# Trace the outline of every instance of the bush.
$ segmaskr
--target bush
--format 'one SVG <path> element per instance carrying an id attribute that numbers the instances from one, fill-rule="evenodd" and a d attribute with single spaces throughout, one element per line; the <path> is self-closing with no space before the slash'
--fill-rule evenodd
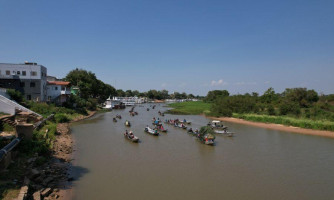
<path id="1" fill-rule="evenodd" d="M 270 104 L 267 109 L 268 115 L 275 115 L 276 113 L 275 114 L 275 110 L 273 106 L 273 105 Z"/>
<path id="2" fill-rule="evenodd" d="M 70 119 L 64 114 L 55 114 L 55 116 L 54 117 L 57 123 L 66 123 L 70 121 Z"/>
<path id="3" fill-rule="evenodd" d="M 23 96 L 21 92 L 13 89 L 7 89 L 7 93 L 10 97 L 11 99 L 19 103 L 23 102 L 24 100 Z"/>
<path id="4" fill-rule="evenodd" d="M 301 110 L 298 104 L 293 102 L 282 102 L 280 105 L 279 109 L 280 111 L 280 115 L 284 115 L 291 114 L 298 116 L 299 114 L 300 116 Z"/>

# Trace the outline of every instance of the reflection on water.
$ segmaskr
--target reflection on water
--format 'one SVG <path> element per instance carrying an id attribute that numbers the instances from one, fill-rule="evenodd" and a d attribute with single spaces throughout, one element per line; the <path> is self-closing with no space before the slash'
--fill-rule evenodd
<path id="1" fill-rule="evenodd" d="M 76 123 L 71 129 L 77 143 L 76 147 L 77 151 L 75 158 L 74 165 L 86 170 L 81 177 L 74 182 L 75 196 L 76 200 L 93 199 L 169 199 L 191 199 L 195 200 L 206 199 L 321 199 L 330 199 L 334 197 L 334 192 L 332 188 L 334 184 L 334 139 L 294 134 L 231 123 L 225 123 L 232 131 L 237 133 L 234 138 L 216 135 L 216 146 L 209 146 L 202 144 L 184 130 L 167 125 L 163 125 L 168 129 L 168 133 L 162 133 L 157 137 L 144 133 L 144 127 L 151 124 L 151 118 L 156 117 L 163 119 L 186 118 L 193 122 L 191 126 L 193 129 L 205 125 L 209 120 L 201 116 L 180 116 L 166 115 L 162 117 L 158 115 L 158 110 L 167 109 L 161 106 L 146 112 L 147 104 L 144 108 L 136 106 L 139 116 L 130 117 L 128 110 L 115 110 L 109 113 L 99 114 L 91 119 Z M 123 137 L 123 133 L 126 128 L 123 123 L 128 119 L 132 125 L 131 129 L 141 140 L 140 144 L 133 143 Z M 123 118 L 116 123 L 111 120 L 117 114 L 121 114 Z"/>

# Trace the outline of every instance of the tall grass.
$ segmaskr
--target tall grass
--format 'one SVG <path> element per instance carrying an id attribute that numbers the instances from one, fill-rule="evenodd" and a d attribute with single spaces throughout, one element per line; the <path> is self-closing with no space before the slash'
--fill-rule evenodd
<path id="1" fill-rule="evenodd" d="M 334 122 L 323 120 L 319 120 L 301 119 L 283 116 L 270 116 L 266 115 L 248 114 L 240 114 L 234 113 L 232 117 L 244 119 L 249 121 L 260 122 L 269 123 L 280 124 L 297 127 L 310 129 L 321 130 L 334 131 Z"/>
<path id="2" fill-rule="evenodd" d="M 168 111 L 168 113 L 175 114 L 194 115 L 201 114 L 205 113 L 206 114 L 210 113 L 211 104 L 210 103 L 206 103 L 202 101 L 199 101 L 195 102 L 184 102 L 168 104 L 168 106 L 173 108 L 173 109 Z"/>

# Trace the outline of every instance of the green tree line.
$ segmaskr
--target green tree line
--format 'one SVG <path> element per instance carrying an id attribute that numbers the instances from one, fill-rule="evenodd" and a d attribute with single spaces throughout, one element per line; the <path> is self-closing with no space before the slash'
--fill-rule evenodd
<path id="1" fill-rule="evenodd" d="M 283 93 L 276 93 L 273 88 L 267 89 L 262 96 L 254 92 L 252 94 L 248 93 L 244 94 L 230 95 L 228 91 L 224 90 L 218 90 L 210 91 L 203 101 L 212 103 L 211 111 L 212 115 L 219 116 L 225 116 L 230 117 L 233 113 L 242 114 L 248 113 L 269 115 L 274 116 L 288 116 L 296 118 L 304 118 L 318 120 L 325 120 L 334 121 L 334 94 L 328 95 L 320 95 L 314 90 L 310 90 L 306 88 L 287 88 Z"/>

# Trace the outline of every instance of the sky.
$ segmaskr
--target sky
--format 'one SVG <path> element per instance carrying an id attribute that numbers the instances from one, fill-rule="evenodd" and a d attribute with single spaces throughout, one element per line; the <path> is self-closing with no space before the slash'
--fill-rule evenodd
<path id="1" fill-rule="evenodd" d="M 71 69 L 80 68 L 88 70 L 96 74 L 97 78 L 119 89 L 146 91 L 153 89 L 191 93 L 195 95 L 206 95 L 209 90 L 227 90 L 232 94 L 241 94 L 255 92 L 261 94 L 272 86 L 276 92 L 283 92 L 285 88 L 306 87 L 325 94 L 334 94 L 334 0 L 160 0 L 59 0 L 55 1 L 37 0 L 0 0 L 0 63 L 22 63 L 26 61 L 36 62 L 48 68 L 48 74 L 62 79 Z"/>

